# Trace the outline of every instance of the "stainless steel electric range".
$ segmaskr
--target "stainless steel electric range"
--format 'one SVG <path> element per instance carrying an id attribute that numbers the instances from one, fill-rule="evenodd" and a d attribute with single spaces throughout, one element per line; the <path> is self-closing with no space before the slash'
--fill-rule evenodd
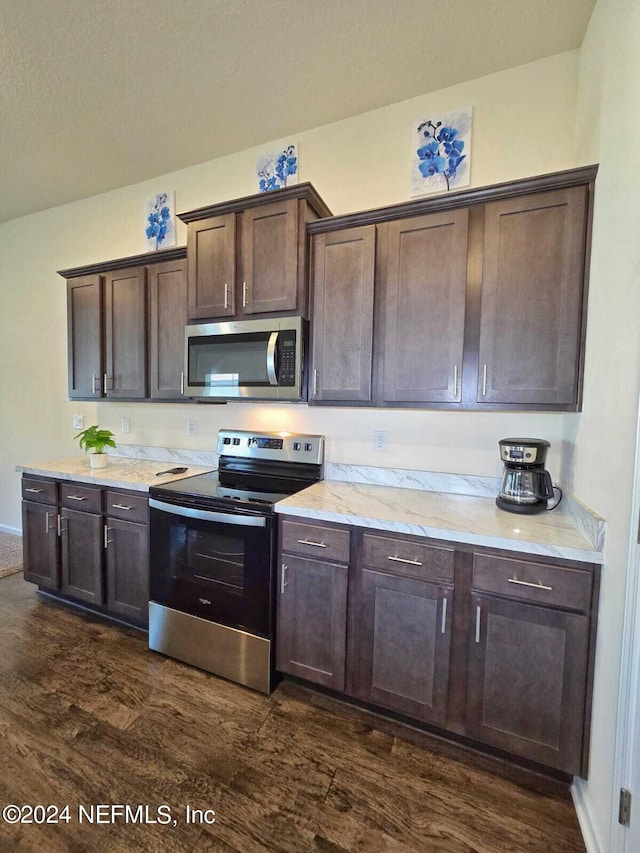
<path id="1" fill-rule="evenodd" d="M 265 693 L 273 688 L 274 666 L 276 521 L 274 503 L 322 479 L 324 440 L 323 436 L 220 430 L 218 439 L 219 471 L 195 476 L 150 489 L 150 577 L 149 648 Z"/>

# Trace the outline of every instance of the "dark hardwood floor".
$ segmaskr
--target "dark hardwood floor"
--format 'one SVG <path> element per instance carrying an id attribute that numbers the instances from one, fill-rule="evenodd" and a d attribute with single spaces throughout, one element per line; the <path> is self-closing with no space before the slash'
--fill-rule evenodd
<path id="1" fill-rule="evenodd" d="M 235 851 L 367 851 L 383 853 L 494 851 L 565 853 L 584 850 L 569 794 L 517 784 L 463 761 L 436 754 L 352 710 L 287 681 L 268 698 L 147 651 L 145 635 L 102 622 L 41 599 L 19 574 L 0 580 L 0 804 L 69 805 L 69 823 L 12 825 L 0 820 L 0 850 L 55 853 L 87 851 Z M 168 805 L 176 825 L 126 823 L 126 814 L 107 824 L 80 823 L 77 810 L 99 804 L 148 805 L 151 819 L 160 805 Z M 210 825 L 185 823 L 185 807 L 215 810 L 216 822 Z"/>

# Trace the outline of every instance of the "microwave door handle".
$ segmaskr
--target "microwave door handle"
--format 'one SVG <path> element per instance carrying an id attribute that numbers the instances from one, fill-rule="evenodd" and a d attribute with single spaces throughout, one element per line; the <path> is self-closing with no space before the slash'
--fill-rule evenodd
<path id="1" fill-rule="evenodd" d="M 276 352 L 279 332 L 271 332 L 267 347 L 267 373 L 270 385 L 277 385 L 278 381 L 276 373 Z"/>

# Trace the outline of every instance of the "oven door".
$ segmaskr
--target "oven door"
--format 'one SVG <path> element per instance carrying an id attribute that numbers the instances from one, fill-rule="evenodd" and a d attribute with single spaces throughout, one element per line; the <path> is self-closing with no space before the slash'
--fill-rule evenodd
<path id="1" fill-rule="evenodd" d="M 273 575 L 275 540 L 273 516 L 205 508 L 151 498 L 150 503 L 150 599 L 158 604 L 270 639 L 273 632 Z"/>

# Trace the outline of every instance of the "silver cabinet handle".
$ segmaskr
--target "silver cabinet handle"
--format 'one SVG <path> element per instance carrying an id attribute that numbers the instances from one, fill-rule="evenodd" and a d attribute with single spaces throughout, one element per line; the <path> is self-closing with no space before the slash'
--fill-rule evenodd
<path id="1" fill-rule="evenodd" d="M 184 395 L 184 387 L 185 389 L 184 380 L 184 372 L 181 372 L 180 389 L 181 396 L 182 395 Z"/>
<path id="2" fill-rule="evenodd" d="M 44 489 L 26 488 L 25 488 L 24 492 L 35 493 L 40 493 L 44 491 Z"/>
<path id="3" fill-rule="evenodd" d="M 105 524 L 104 527 L 104 548 L 107 549 L 109 544 L 110 544 L 114 541 L 108 538 L 108 533 L 114 528 L 112 528 Z"/>
<path id="4" fill-rule="evenodd" d="M 284 594 L 285 588 L 287 584 L 286 577 L 286 573 L 288 569 L 287 565 L 283 563 L 282 565 L 280 590 L 281 594 Z"/>
<path id="5" fill-rule="evenodd" d="M 515 578 L 509 578 L 508 581 L 510 583 L 524 586 L 537 589 L 549 591 L 553 590 L 553 586 L 543 585 L 540 581 L 537 583 L 528 582 L 519 580 Z"/>
<path id="6" fill-rule="evenodd" d="M 224 287 L 224 308 L 228 310 L 229 304 L 229 286 L 227 282 L 225 282 Z"/>
<path id="7" fill-rule="evenodd" d="M 104 377 L 104 392 L 106 395 L 107 391 L 114 391 L 114 384 L 113 377 L 109 377 L 105 372 Z"/>
<path id="8" fill-rule="evenodd" d="M 107 390 L 107 382 L 108 378 L 106 372 L 103 377 L 103 393 L 106 394 Z"/>
<path id="9" fill-rule="evenodd" d="M 476 609 L 475 630 L 475 641 L 477 644 L 480 643 L 480 629 L 481 611 L 481 607 L 477 605 Z"/>
<path id="10" fill-rule="evenodd" d="M 300 540 L 299 538 L 298 543 L 300 544 L 323 548 L 327 547 L 325 543 L 321 542 L 317 542 L 306 539 Z"/>
<path id="11" fill-rule="evenodd" d="M 397 556 L 389 556 L 386 558 L 390 561 L 392 561 L 412 565 L 418 566 L 422 566 L 424 564 L 421 562 L 416 560 L 401 558 Z"/>
<path id="12" fill-rule="evenodd" d="M 78 501 L 80 502 L 86 500 L 86 497 L 71 495 L 66 495 L 67 499 L 70 500 Z"/>
<path id="13" fill-rule="evenodd" d="M 459 373 L 457 364 L 455 364 L 454 367 L 454 378 L 453 382 L 454 386 L 454 397 L 456 397 L 457 399 L 458 393 L 458 380 L 459 378 L 458 373 Z"/>
<path id="14" fill-rule="evenodd" d="M 446 633 L 446 626 L 447 610 L 448 598 L 443 598 L 442 614 L 441 633 L 444 634 Z"/>
<path id="15" fill-rule="evenodd" d="M 92 390 L 94 394 L 99 394 L 100 392 L 100 383 L 99 376 L 93 373 L 92 378 Z"/>
<path id="16" fill-rule="evenodd" d="M 487 366 L 485 363 L 483 366 L 482 395 L 483 397 L 486 396 L 487 390 Z"/>
<path id="17" fill-rule="evenodd" d="M 58 537 L 61 537 L 63 531 L 62 528 L 62 519 L 60 514 L 58 514 L 57 517 L 57 533 Z"/>
<path id="18" fill-rule="evenodd" d="M 110 506 L 112 507 L 111 508 L 119 509 L 128 511 L 133 509 L 133 507 L 127 505 L 121 504 L 114 504 Z"/>
<path id="19" fill-rule="evenodd" d="M 319 384 L 319 377 L 318 370 L 314 368 L 313 375 L 313 396 L 317 396 L 318 392 Z"/>
<path id="20" fill-rule="evenodd" d="M 243 307 L 246 307 L 248 303 L 247 296 L 247 285 L 245 281 L 243 281 L 242 288 L 242 303 Z"/>
<path id="21" fill-rule="evenodd" d="M 50 529 L 49 524 L 49 519 L 50 515 L 47 511 L 45 514 L 45 534 L 49 534 Z"/>

